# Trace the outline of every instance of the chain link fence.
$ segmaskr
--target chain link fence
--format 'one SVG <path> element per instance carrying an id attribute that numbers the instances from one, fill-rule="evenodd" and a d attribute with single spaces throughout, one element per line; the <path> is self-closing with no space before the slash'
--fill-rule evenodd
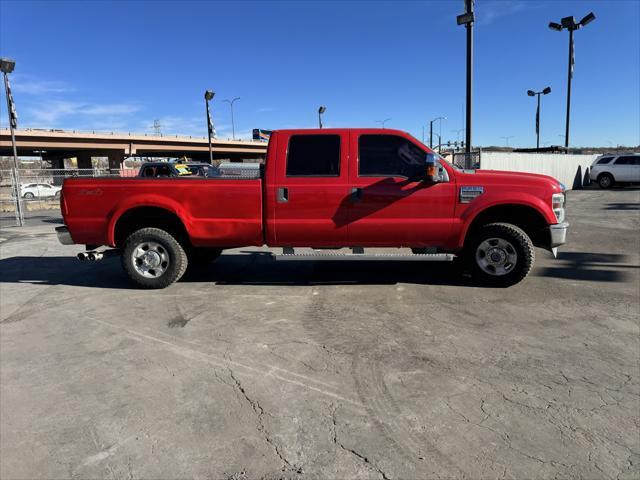
<path id="1" fill-rule="evenodd" d="M 468 154 L 464 152 L 454 152 L 452 158 L 452 163 L 456 166 L 463 169 L 479 169 L 481 164 L 481 153 L 478 149 L 478 151 L 473 151 Z"/>
<path id="2" fill-rule="evenodd" d="M 0 170 L 0 227 L 30 225 L 41 222 L 52 223 L 61 223 L 61 218 L 59 198 L 64 178 L 75 177 L 120 176 L 137 175 L 137 170 L 82 169 L 11 169 L 9 170 Z"/>
<path id="3" fill-rule="evenodd" d="M 104 168 L 95 168 L 91 169 L 14 169 L 0 170 L 0 228 L 24 225 L 34 225 L 40 223 L 62 223 L 60 208 L 60 195 L 65 178 L 76 177 L 134 177 L 138 175 L 139 169 L 120 168 L 111 170 Z M 258 163 L 235 163 L 223 162 L 215 168 L 215 177 L 225 179 L 260 179 L 261 171 Z M 157 178 L 170 176 L 156 172 L 153 177 Z M 166 167 L 170 163 L 160 163 Z"/>

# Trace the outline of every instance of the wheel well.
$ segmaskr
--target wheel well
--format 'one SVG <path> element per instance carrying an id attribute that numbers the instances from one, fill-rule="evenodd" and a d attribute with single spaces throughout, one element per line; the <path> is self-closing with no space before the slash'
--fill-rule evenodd
<path id="1" fill-rule="evenodd" d="M 612 173 L 608 172 L 601 172 L 597 177 L 598 181 L 601 177 L 606 176 L 608 176 L 614 179 L 614 177 Z"/>
<path id="2" fill-rule="evenodd" d="M 156 207 L 138 207 L 125 212 L 118 220 L 115 225 L 114 236 L 115 243 L 117 247 L 122 247 L 127 237 L 133 232 L 142 228 L 152 227 L 159 228 L 166 231 L 176 238 L 181 244 L 186 245 L 190 243 L 188 234 L 184 225 L 178 216 L 171 212 L 162 208 Z"/>
<path id="3" fill-rule="evenodd" d="M 534 208 L 522 205 L 498 205 L 487 209 L 483 211 L 475 217 L 468 229 L 465 241 L 470 238 L 481 226 L 491 223 L 499 222 L 512 224 L 522 229 L 531 239 L 535 246 L 547 248 L 550 242 L 550 236 L 547 222 L 543 216 Z"/>

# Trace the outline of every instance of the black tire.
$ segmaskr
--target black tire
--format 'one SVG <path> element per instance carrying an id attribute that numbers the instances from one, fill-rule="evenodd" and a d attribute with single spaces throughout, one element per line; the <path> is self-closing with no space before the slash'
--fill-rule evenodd
<path id="1" fill-rule="evenodd" d="M 611 188 L 614 185 L 615 181 L 612 175 L 608 173 L 603 173 L 598 176 L 598 184 L 600 188 L 605 189 Z"/>
<path id="2" fill-rule="evenodd" d="M 533 266 L 535 259 L 535 251 L 532 241 L 524 231 L 515 225 L 504 223 L 491 223 L 483 226 L 475 232 L 465 245 L 465 259 L 468 267 L 475 281 L 480 285 L 496 287 L 508 287 L 516 284 L 526 278 Z M 487 256 L 487 246 L 492 257 Z M 494 255 L 497 263 L 493 265 Z"/>
<path id="3" fill-rule="evenodd" d="M 150 289 L 159 289 L 167 287 L 180 279 L 186 271 L 188 264 L 188 259 L 183 247 L 172 235 L 165 231 L 157 228 L 143 228 L 134 232 L 126 239 L 122 253 L 121 262 L 124 269 L 130 278 L 140 287 Z M 139 248 L 143 249 L 145 244 L 160 245 L 159 250 L 165 260 L 166 266 L 158 264 L 164 271 L 156 276 L 146 276 L 140 270 L 144 267 L 137 263 L 140 259 L 135 259 L 134 254 Z M 147 272 L 149 274 L 153 269 L 149 268 Z"/>
<path id="4" fill-rule="evenodd" d="M 34 199 L 35 197 L 33 193 L 29 192 L 28 192 L 23 195 L 23 198 L 28 199 Z"/>
<path id="5" fill-rule="evenodd" d="M 187 252 L 189 264 L 189 269 L 195 269 L 205 267 L 215 261 L 222 253 L 222 249 L 218 248 L 202 247 L 191 247 Z"/>

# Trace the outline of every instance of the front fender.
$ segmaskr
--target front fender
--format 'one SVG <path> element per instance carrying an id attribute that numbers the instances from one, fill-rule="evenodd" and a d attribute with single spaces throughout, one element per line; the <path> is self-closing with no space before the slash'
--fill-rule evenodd
<path id="1" fill-rule="evenodd" d="M 178 202 L 172 199 L 162 195 L 145 193 L 125 198 L 116 204 L 109 213 L 109 220 L 107 228 L 107 239 L 110 246 L 115 246 L 115 227 L 119 219 L 127 212 L 133 209 L 143 207 L 152 207 L 161 208 L 176 215 L 183 223 L 187 232 L 190 237 L 190 227 L 191 223 L 190 218 L 183 206 Z"/>
<path id="2" fill-rule="evenodd" d="M 511 192 L 508 194 L 502 193 L 486 193 L 479 196 L 466 206 L 464 210 L 460 212 L 459 217 L 461 225 L 460 233 L 456 243 L 459 250 L 463 247 L 466 236 L 471 225 L 478 215 L 490 208 L 500 206 L 507 206 L 511 205 L 528 207 L 533 209 L 542 216 L 548 225 L 558 223 L 551 206 L 538 196 L 523 192 Z"/>

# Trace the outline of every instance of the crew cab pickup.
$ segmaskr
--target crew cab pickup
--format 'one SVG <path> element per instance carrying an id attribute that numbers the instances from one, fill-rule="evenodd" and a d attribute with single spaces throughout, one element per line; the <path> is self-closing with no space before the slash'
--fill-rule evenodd
<path id="1" fill-rule="evenodd" d="M 535 245 L 553 252 L 565 242 L 568 225 L 564 220 L 565 187 L 553 178 L 541 175 L 483 170 L 467 171 L 456 168 L 406 132 L 388 129 L 313 129 L 275 131 L 271 136 L 264 165 L 250 179 L 236 176 L 157 178 L 66 178 L 60 201 L 65 226 L 56 228 L 62 244 L 86 244 L 89 251 L 80 258 L 100 258 L 106 253 L 95 250 L 104 245 L 121 254 L 123 270 L 142 288 L 164 288 L 180 279 L 188 266 L 213 261 L 224 249 L 252 246 L 281 247 L 284 255 L 296 255 L 295 248 L 311 248 L 321 256 L 329 249 L 351 248 L 350 257 L 363 256 L 366 248 L 410 248 L 414 259 L 461 260 L 478 282 L 494 286 L 510 286 L 526 278 L 534 263 Z"/>

